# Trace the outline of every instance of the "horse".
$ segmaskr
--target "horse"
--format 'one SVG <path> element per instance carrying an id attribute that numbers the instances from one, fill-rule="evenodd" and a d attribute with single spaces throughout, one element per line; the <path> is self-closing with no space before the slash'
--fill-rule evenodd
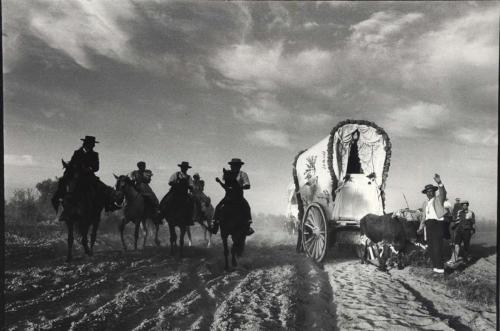
<path id="1" fill-rule="evenodd" d="M 206 196 L 200 197 L 195 196 L 196 202 L 196 206 L 197 206 L 194 219 L 204 228 L 204 239 L 207 243 L 207 247 L 211 247 L 211 242 L 212 234 L 211 229 L 213 225 L 214 208 L 211 203 L 210 198 Z M 206 238 L 208 233 L 208 239 Z"/>
<path id="2" fill-rule="evenodd" d="M 220 224 L 220 232 L 224 247 L 225 269 L 228 270 L 228 257 L 229 253 L 228 244 L 228 238 L 230 234 L 233 242 L 231 249 L 232 261 L 232 267 L 237 267 L 237 261 L 236 256 L 240 257 L 244 250 L 245 242 L 248 229 L 248 224 L 249 218 L 245 210 L 245 200 L 243 196 L 243 191 L 236 179 L 237 173 L 227 170 L 223 168 L 223 174 L 224 184 L 218 177 L 216 180 L 225 190 L 225 196 L 219 204 L 215 214 L 215 221 Z"/>
<path id="3" fill-rule="evenodd" d="M 179 240 L 179 244 L 180 248 L 179 257 L 183 256 L 184 239 L 188 226 L 192 225 L 193 221 L 194 200 L 188 192 L 188 183 L 186 178 L 180 179 L 175 183 L 163 198 L 160 203 L 160 210 L 161 218 L 166 220 L 169 226 L 171 255 L 174 255 L 174 247 L 176 246 L 177 236 L 175 227 L 179 227 L 180 231 Z"/>
<path id="4" fill-rule="evenodd" d="M 159 226 L 161 223 L 161 219 L 152 215 L 152 211 L 148 210 L 146 202 L 143 196 L 135 187 L 132 181 L 128 176 L 122 175 L 118 176 L 114 175 L 117 182 L 115 189 L 124 194 L 126 204 L 125 204 L 123 217 L 119 228 L 122 244 L 125 251 L 128 250 L 124 240 L 124 230 L 126 225 L 130 222 L 135 223 L 134 240 L 134 250 L 137 250 L 137 245 L 139 233 L 139 228 L 142 224 L 143 234 L 143 248 L 146 247 L 147 237 L 148 237 L 147 220 L 151 220 L 155 227 L 155 237 L 154 241 L 157 246 L 160 246 L 160 241 L 158 238 Z"/>
<path id="5" fill-rule="evenodd" d="M 93 256 L 93 248 L 96 241 L 98 227 L 100 220 L 100 215 L 105 205 L 109 205 L 113 203 L 117 206 L 124 198 L 112 188 L 97 180 L 96 186 L 97 190 L 90 190 L 84 193 L 79 190 L 79 184 L 80 175 L 76 170 L 62 159 L 63 168 L 65 169 L 61 184 L 58 189 L 58 193 L 62 198 L 62 204 L 64 216 L 64 220 L 68 229 L 68 243 L 67 262 L 72 261 L 72 249 L 74 241 L 74 225 L 78 225 L 78 230 L 81 236 L 81 243 L 85 252 L 88 256 Z M 88 244 L 88 230 L 92 227 L 90 248 Z M 53 205 L 57 212 L 59 205 L 58 201 L 52 200 Z"/>

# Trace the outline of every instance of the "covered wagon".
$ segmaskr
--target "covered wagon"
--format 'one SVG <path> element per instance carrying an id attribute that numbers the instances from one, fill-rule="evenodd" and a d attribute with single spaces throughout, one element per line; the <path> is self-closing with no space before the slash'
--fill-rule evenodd
<path id="1" fill-rule="evenodd" d="M 388 136 L 384 130 L 371 122 L 363 120 L 346 120 L 337 124 L 328 136 L 313 146 L 297 154 L 293 166 L 293 176 L 295 188 L 295 195 L 300 223 L 298 235 L 297 248 L 305 251 L 307 255 L 317 261 L 323 260 L 331 246 L 338 244 L 356 244 L 359 239 L 359 223 L 361 218 L 369 213 L 380 215 L 384 214 L 385 204 L 384 191 L 389 169 L 391 152 L 391 144 Z"/>

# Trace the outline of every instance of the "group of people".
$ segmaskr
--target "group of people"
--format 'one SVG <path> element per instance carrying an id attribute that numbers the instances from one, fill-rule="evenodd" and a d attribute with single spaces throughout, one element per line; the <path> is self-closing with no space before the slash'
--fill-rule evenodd
<path id="1" fill-rule="evenodd" d="M 99 169 L 99 154 L 93 149 L 98 142 L 94 136 L 87 136 L 82 139 L 83 143 L 81 147 L 75 151 L 67 167 L 71 168 L 77 174 L 75 186 L 70 190 L 67 189 L 69 179 L 64 176 L 59 180 L 58 188 L 53 197 L 53 203 L 56 209 L 63 210 L 60 207 L 69 194 L 83 198 L 89 196 L 89 192 L 99 190 L 99 185 L 104 185 L 95 174 Z M 193 219 L 197 219 L 202 208 L 211 204 L 210 198 L 204 192 L 205 181 L 201 179 L 199 174 L 195 173 L 192 178 L 188 173 L 188 169 L 192 168 L 188 162 L 184 161 L 179 164 L 180 170 L 170 176 L 168 183 L 172 191 L 183 192 L 193 203 Z M 144 198 L 148 212 L 152 217 L 160 215 L 160 202 L 150 186 L 153 174 L 151 170 L 147 169 L 145 161 L 138 161 L 137 169 L 132 171 L 129 175 L 137 190 Z M 241 168 L 244 163 L 240 158 L 233 158 L 229 163 L 230 171 L 236 174 L 236 180 L 242 190 L 250 189 L 249 177 Z M 251 227 L 251 214 L 250 207 L 246 199 L 244 199 L 243 209 L 248 219 L 248 226 L 247 235 L 251 235 L 254 231 Z M 218 214 L 226 201 L 223 199 L 215 209 L 214 219 L 218 221 Z M 106 206 L 106 211 L 115 210 L 116 206 Z M 58 219 L 63 222 L 67 216 L 63 214 Z M 194 226 L 194 221 L 189 224 Z M 188 235 L 190 240 L 190 231 Z M 170 205 L 175 205 L 175 202 Z"/>
<path id="2" fill-rule="evenodd" d="M 469 258 L 469 250 L 471 237 L 475 232 L 475 213 L 469 209 L 469 201 L 457 198 L 453 208 L 447 198 L 447 192 L 439 175 L 435 174 L 434 179 L 437 185 L 427 184 L 421 192 L 426 195 L 427 199 L 420 210 L 422 213 L 422 219 L 419 230 L 428 244 L 429 250 L 434 272 L 439 273 L 444 273 L 444 266 L 446 265 L 451 267 L 461 260 L 460 253 L 461 246 L 463 243 L 463 254 L 466 260 Z M 444 249 L 444 241 L 448 241 L 454 246 L 451 257 L 446 263 L 444 263 L 445 258 L 443 253 Z"/>

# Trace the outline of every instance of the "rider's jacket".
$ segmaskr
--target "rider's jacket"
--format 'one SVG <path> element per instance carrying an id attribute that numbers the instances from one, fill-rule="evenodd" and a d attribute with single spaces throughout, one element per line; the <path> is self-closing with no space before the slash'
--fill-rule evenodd
<path id="1" fill-rule="evenodd" d="M 99 170 L 99 157 L 97 152 L 93 151 L 88 151 L 83 147 L 82 147 L 75 151 L 71 159 L 69 164 L 80 173 L 83 175 L 92 175 Z"/>
<path id="2" fill-rule="evenodd" d="M 193 181 L 190 175 L 186 174 L 185 175 L 182 171 L 178 171 L 171 175 L 169 179 L 169 185 L 174 186 L 178 184 L 186 185 L 187 187 L 192 189 L 193 187 Z"/>
<path id="3" fill-rule="evenodd" d="M 203 193 L 204 189 L 204 184 L 205 184 L 204 180 L 200 180 L 202 179 L 198 180 L 194 180 L 193 183 L 193 195 L 200 195 Z"/>
<path id="4" fill-rule="evenodd" d="M 147 184 L 151 183 L 152 171 L 148 169 L 143 170 L 145 171 L 137 170 L 135 170 L 130 173 L 129 177 L 134 181 L 136 185 L 142 184 L 143 183 Z"/>

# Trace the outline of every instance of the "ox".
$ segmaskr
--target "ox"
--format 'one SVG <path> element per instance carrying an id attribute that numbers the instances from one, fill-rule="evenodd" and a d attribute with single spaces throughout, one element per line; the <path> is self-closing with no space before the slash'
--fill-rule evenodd
<path id="1" fill-rule="evenodd" d="M 360 233 L 368 238 L 372 243 L 382 243 L 382 252 L 377 256 L 380 270 L 386 270 L 386 263 L 387 259 L 390 255 L 390 250 L 397 254 L 397 262 L 399 270 L 404 268 L 403 259 L 403 255 L 407 244 L 416 242 L 417 238 L 417 231 L 420 225 L 420 221 L 410 221 L 402 216 L 400 212 L 380 215 L 369 214 L 365 215 L 360 221 Z M 365 242 L 364 252 L 362 255 L 362 262 L 366 262 L 367 256 L 368 243 Z"/>

